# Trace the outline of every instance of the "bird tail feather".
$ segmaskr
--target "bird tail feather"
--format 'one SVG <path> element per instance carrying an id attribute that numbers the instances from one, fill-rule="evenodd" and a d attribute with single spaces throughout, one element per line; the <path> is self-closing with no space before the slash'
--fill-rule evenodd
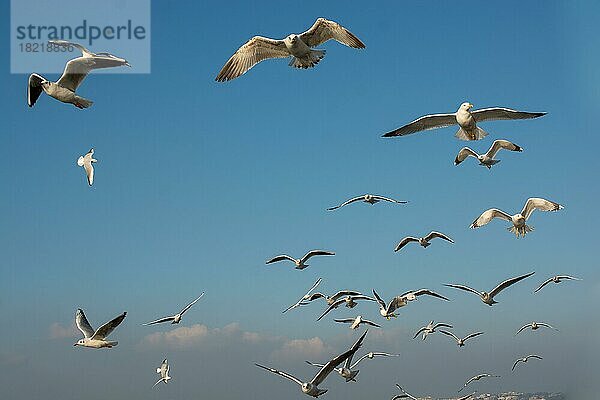
<path id="1" fill-rule="evenodd" d="M 93 103 L 93 101 L 77 96 L 75 97 L 75 101 L 73 104 L 77 107 L 81 109 L 84 109 L 90 107 Z"/>
<path id="2" fill-rule="evenodd" d="M 305 58 L 301 58 L 293 57 L 290 61 L 289 66 L 297 68 L 302 68 L 304 69 L 311 68 L 318 64 L 325 55 L 326 51 L 324 50 L 311 50 L 309 54 Z"/>
<path id="3" fill-rule="evenodd" d="M 523 225 L 525 226 L 518 228 L 514 226 L 507 228 L 508 230 L 516 235 L 516 237 L 524 237 L 527 233 L 531 232 L 535 229 L 534 228 L 527 225 Z"/>
<path id="4" fill-rule="evenodd" d="M 462 127 L 456 132 L 455 137 L 461 140 L 469 141 L 474 140 L 480 140 L 487 136 L 488 134 L 486 131 L 479 127 L 477 127 L 472 131 L 468 131 L 464 130 Z"/>

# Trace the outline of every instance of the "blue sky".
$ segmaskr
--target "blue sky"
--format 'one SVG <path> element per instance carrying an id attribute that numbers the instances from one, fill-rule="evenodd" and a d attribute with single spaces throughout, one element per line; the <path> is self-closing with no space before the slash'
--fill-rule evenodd
<path id="1" fill-rule="evenodd" d="M 2 193 L 0 311 L 3 315 L 0 388 L 9 398 L 79 398 L 81 389 L 91 398 L 188 398 L 199 393 L 232 400 L 251 390 L 250 398 L 304 397 L 293 385 L 254 368 L 252 362 L 262 362 L 304 376 L 314 372 L 303 363 L 307 353 L 320 361 L 348 346 L 356 337 L 330 320 L 314 323 L 323 306 L 315 304 L 282 316 L 280 312 L 322 276 L 322 290 L 375 288 L 386 298 L 423 286 L 438 290 L 453 300 L 449 303 L 420 298 L 377 333 L 371 331 L 364 349 L 396 351 L 403 356 L 363 366 L 359 385 L 346 385 L 333 375 L 325 384 L 329 397 L 392 396 L 397 381 L 418 395 L 451 396 L 467 378 L 485 368 L 506 377 L 480 386 L 480 390 L 550 390 L 584 395 L 595 386 L 588 369 L 599 350 L 597 339 L 580 328 L 600 329 L 595 315 L 600 286 L 593 229 L 598 220 L 589 205 L 599 196 L 596 122 L 599 99 L 597 4 L 552 2 L 452 3 L 366 2 L 228 3 L 209 1 L 191 4 L 152 2 L 152 74 L 89 76 L 79 92 L 96 103 L 84 112 L 43 96 L 32 110 L 26 106 L 26 75 L 10 75 L 8 40 L 0 41 L 3 121 L 0 138 L 0 178 Z M 255 34 L 277 38 L 304 31 L 320 16 L 340 22 L 363 40 L 368 47 L 360 52 L 329 41 L 325 58 L 314 70 L 292 70 L 284 60 L 265 61 L 234 82 L 214 83 L 218 70 L 239 46 Z M 470 146 L 485 151 L 493 139 L 506 138 L 525 148 L 524 153 L 500 153 L 501 163 L 490 171 L 469 160 L 454 168 L 452 161 L 463 143 L 454 139 L 455 127 L 390 140 L 380 135 L 426 113 L 453 112 L 465 100 L 478 107 L 503 106 L 549 114 L 534 121 L 504 121 L 481 124 L 491 136 Z M 515 213 L 531 195 L 545 197 L 566 206 L 556 214 L 536 213 L 530 220 L 536 231 L 517 241 L 498 220 L 474 232 L 467 227 L 480 212 L 493 206 Z M 107 352 L 73 348 L 69 331 L 77 307 L 84 308 L 94 327 L 127 309 L 128 319 L 112 334 L 121 345 Z M 414 344 L 411 333 L 431 319 L 451 321 L 459 334 L 483 329 L 487 334 L 460 351 L 442 336 Z M 491 310 L 473 296 L 442 287 L 452 281 L 488 290 L 504 278 L 531 271 L 537 274 L 503 294 Z M 181 343 L 169 336 L 170 326 L 147 328 L 139 324 L 180 308 L 204 290 L 206 294 L 180 325 L 191 338 Z M 283 264 L 265 267 L 264 260 L 283 252 L 298 256 L 313 248 L 333 249 L 337 256 L 315 260 L 302 272 Z M 415 246 L 395 255 L 392 248 L 402 236 L 424 234 L 435 228 L 453 237 L 456 244 L 436 243 L 426 250 Z M 409 205 L 354 205 L 329 214 L 325 208 L 367 191 L 410 201 Z M 166 355 L 173 361 L 173 386 L 152 391 L 153 369 Z M 93 146 L 98 161 L 94 186 L 89 188 L 75 160 Z M 561 331 L 514 339 L 515 329 L 534 319 L 551 323 Z M 537 284 L 557 272 L 584 277 L 584 282 L 549 287 L 535 296 L 530 293 Z M 544 353 L 545 361 L 510 375 L 511 360 L 530 351 Z M 367 303 L 350 312 L 341 309 L 336 315 L 378 318 L 376 307 Z M 0 32 L 9 33 L 8 5 L 3 2 Z M 230 371 L 241 384 L 232 386 L 222 371 Z M 97 375 L 112 382 L 108 386 L 93 380 Z"/>

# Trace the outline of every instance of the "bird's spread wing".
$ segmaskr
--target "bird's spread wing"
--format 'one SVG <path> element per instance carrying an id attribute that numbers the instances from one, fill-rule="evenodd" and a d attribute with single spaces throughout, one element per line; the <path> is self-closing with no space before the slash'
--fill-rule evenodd
<path id="1" fill-rule="evenodd" d="M 347 359 L 352 357 L 361 346 L 364 339 L 368 331 L 367 329 L 363 334 L 352 346 L 349 350 L 341 354 L 334 358 L 326 364 L 320 370 L 311 381 L 312 384 L 317 386 L 324 381 L 331 371 L 332 371 L 340 364 Z"/>
<path id="2" fill-rule="evenodd" d="M 409 236 L 404 238 L 397 244 L 397 245 L 394 250 L 396 252 L 398 251 L 411 242 L 417 242 L 419 241 L 418 238 L 417 238 Z"/>
<path id="3" fill-rule="evenodd" d="M 28 106 L 31 107 L 34 105 L 41 94 L 43 90 L 41 83 L 45 79 L 39 75 L 34 73 L 29 76 L 28 83 Z"/>
<path id="4" fill-rule="evenodd" d="M 536 272 L 530 272 L 530 273 L 516 277 L 506 280 L 493 289 L 489 294 L 492 298 L 502 291 L 503 290 L 512 285 L 534 274 Z"/>
<path id="5" fill-rule="evenodd" d="M 415 334 L 413 338 L 413 339 L 417 338 L 420 334 L 428 329 L 426 326 L 421 328 L 415 333 Z"/>
<path id="6" fill-rule="evenodd" d="M 145 326 L 157 324 L 167 322 L 175 320 L 173 316 L 168 316 L 170 317 L 165 317 L 143 324 Z"/>
<path id="7" fill-rule="evenodd" d="M 352 300 L 362 300 L 373 301 L 377 301 L 377 300 L 371 297 L 364 295 L 360 294 L 358 295 L 354 295 L 352 296 Z"/>
<path id="8" fill-rule="evenodd" d="M 285 45 L 283 40 L 277 40 L 259 36 L 255 36 L 238 49 L 225 64 L 217 76 L 215 81 L 223 82 L 232 80 L 242 75 L 258 63 L 264 60 L 274 58 L 285 58 L 291 56 Z"/>
<path id="9" fill-rule="evenodd" d="M 332 310 L 336 308 L 340 305 L 344 303 L 345 302 L 344 298 L 333 303 L 318 317 L 317 321 L 319 321 L 327 314 Z"/>
<path id="10" fill-rule="evenodd" d="M 427 295 L 435 297 L 443 300 L 450 301 L 449 299 L 431 290 L 427 289 L 421 289 L 412 292 L 408 292 L 400 296 L 403 297 L 410 293 L 415 294 L 413 295 L 417 297 L 423 295 Z"/>
<path id="11" fill-rule="evenodd" d="M 384 309 L 386 308 L 386 304 L 383 300 L 377 293 L 373 288 L 372 291 L 372 292 L 375 297 L 376 300 L 380 307 L 381 307 Z"/>
<path id="12" fill-rule="evenodd" d="M 440 333 L 444 334 L 451 337 L 456 341 L 460 341 L 460 338 L 459 338 L 454 334 L 451 332 L 444 330 L 440 330 Z"/>
<path id="13" fill-rule="evenodd" d="M 322 279 L 323 278 L 318 278 L 317 280 L 309 290 L 304 294 L 300 300 L 283 311 L 283 313 L 284 313 L 292 309 L 304 304 L 303 300 L 306 300 L 311 301 L 319 297 L 320 296 L 314 297 L 316 295 L 325 296 L 320 293 L 316 293 L 310 296 L 308 295 L 321 283 Z"/>
<path id="14" fill-rule="evenodd" d="M 463 162 L 468 156 L 472 156 L 473 157 L 478 158 L 479 155 L 474 151 L 468 147 L 463 147 L 459 152 L 456 157 L 454 162 L 456 166 L 457 165 Z"/>
<path id="15" fill-rule="evenodd" d="M 440 327 L 444 327 L 452 329 L 453 327 L 452 325 L 445 323 L 438 323 L 434 325 L 434 329 L 436 329 Z"/>
<path id="16" fill-rule="evenodd" d="M 512 221 L 511 216 L 503 211 L 493 208 L 495 209 L 489 209 L 485 211 L 471 224 L 470 228 L 473 229 L 480 227 L 487 224 L 494 218 L 500 218 L 507 221 Z"/>
<path id="17" fill-rule="evenodd" d="M 423 116 L 401 127 L 389 132 L 385 133 L 383 137 L 403 136 L 421 131 L 423 131 L 445 127 L 457 124 L 456 117 L 454 113 L 450 114 L 435 114 Z"/>
<path id="18" fill-rule="evenodd" d="M 477 122 L 487 121 L 492 120 L 505 120 L 528 119 L 540 117 L 546 115 L 546 112 L 527 112 L 514 110 L 507 108 L 494 107 L 492 108 L 488 108 L 477 110 L 472 111 L 471 114 Z"/>
<path id="19" fill-rule="evenodd" d="M 351 323 L 355 321 L 355 319 L 351 318 L 347 319 L 334 319 L 335 322 L 344 323 Z"/>
<path id="20" fill-rule="evenodd" d="M 161 378 L 157 380 L 157 382 L 152 386 L 154 387 L 158 385 L 159 383 L 164 381 L 164 380 L 161 376 Z"/>
<path id="21" fill-rule="evenodd" d="M 318 367 L 321 368 L 325 365 L 323 364 L 315 363 L 308 361 L 304 361 L 308 364 L 312 366 Z"/>
<path id="22" fill-rule="evenodd" d="M 519 152 L 523 150 L 521 147 L 509 141 L 505 140 L 495 140 L 490 148 L 486 154 L 488 157 L 493 158 L 497 153 L 500 149 L 503 149 L 511 151 L 519 151 Z"/>
<path id="23" fill-rule="evenodd" d="M 472 288 L 465 285 L 455 284 L 444 284 L 444 286 L 450 287 L 466 291 L 471 292 L 479 296 L 480 296 L 480 292 Z"/>
<path id="24" fill-rule="evenodd" d="M 203 297 L 204 293 L 203 291 L 201 294 L 201 295 L 194 300 L 181 310 L 179 314 L 182 315 L 191 307 L 202 297 Z"/>
<path id="25" fill-rule="evenodd" d="M 88 185 L 91 186 L 93 185 L 94 177 L 94 168 L 91 162 L 85 162 L 85 158 L 83 166 L 86 173 L 87 181 L 88 181 Z"/>
<path id="26" fill-rule="evenodd" d="M 327 297 L 323 294 L 319 292 L 315 292 L 317 293 L 314 293 L 309 297 L 305 300 L 312 301 L 313 301 L 320 298 L 324 298 Z"/>
<path id="27" fill-rule="evenodd" d="M 429 241 L 434 238 L 439 238 L 443 239 L 452 243 L 454 243 L 454 242 L 451 238 L 444 234 L 436 231 L 433 231 L 429 233 L 425 238 L 426 241 Z"/>
<path id="28" fill-rule="evenodd" d="M 301 380 L 288 373 L 271 368 L 258 364 L 255 363 L 255 365 L 261 368 L 290 380 L 300 385 L 304 384 Z"/>
<path id="29" fill-rule="evenodd" d="M 563 206 L 557 203 L 541 198 L 529 198 L 526 202 L 521 212 L 524 218 L 527 220 L 535 209 L 542 211 L 555 211 L 559 210 L 563 208 Z"/>
<path id="30" fill-rule="evenodd" d="M 362 323 L 363 323 L 371 326 L 380 328 L 381 326 L 369 320 L 364 320 L 363 318 Z"/>
<path id="31" fill-rule="evenodd" d="M 284 255 L 279 255 L 265 262 L 268 264 L 285 260 L 289 260 L 290 261 L 295 262 L 295 260 L 293 257 L 283 254 Z"/>
<path id="32" fill-rule="evenodd" d="M 81 51 L 82 52 L 82 56 L 90 57 L 96 55 L 83 46 L 77 43 L 64 40 L 49 40 L 48 43 L 65 47 L 74 47 Z"/>
<path id="33" fill-rule="evenodd" d="M 335 301 L 339 299 L 340 297 L 345 296 L 360 296 L 362 295 L 360 292 L 348 290 L 341 290 L 343 291 L 339 291 L 330 298 L 331 300 Z"/>
<path id="34" fill-rule="evenodd" d="M 83 334 L 85 338 L 89 338 L 93 336 L 94 335 L 94 331 L 87 319 L 82 309 L 78 309 L 76 313 L 76 324 L 78 328 Z"/>
<path id="35" fill-rule="evenodd" d="M 365 48 L 364 43 L 348 30 L 336 22 L 319 17 L 310 29 L 300 35 L 300 39 L 309 47 L 314 47 L 319 45 L 332 39 L 347 46 L 355 48 Z"/>
<path id="36" fill-rule="evenodd" d="M 373 198 L 381 201 L 385 201 L 400 204 L 405 204 L 409 202 L 407 201 L 401 201 L 390 198 L 384 197 L 385 196 L 374 195 Z"/>
<path id="37" fill-rule="evenodd" d="M 339 208 L 343 207 L 354 202 L 363 200 L 364 198 L 364 196 L 357 196 L 342 203 L 337 206 L 331 207 L 326 210 L 330 211 L 335 210 Z"/>
<path id="38" fill-rule="evenodd" d="M 102 340 L 109 336 L 112 331 L 125 319 L 127 313 L 125 312 L 122 314 L 98 328 L 94 334 L 91 339 Z"/>
<path id="39" fill-rule="evenodd" d="M 515 334 L 515 336 L 522 332 L 524 330 L 532 326 L 531 322 L 530 324 L 527 324 L 521 327 Z"/>
<path id="40" fill-rule="evenodd" d="M 160 374 L 162 378 L 166 378 L 166 377 L 168 370 L 168 366 L 167 359 L 164 359 L 161 365 L 160 370 Z"/>
<path id="41" fill-rule="evenodd" d="M 59 80 L 55 83 L 74 92 L 82 82 L 90 71 L 95 69 L 108 68 L 120 66 L 129 65 L 125 59 L 110 55 L 101 55 L 84 56 L 73 59 L 67 62 L 63 73 Z"/>
<path id="42" fill-rule="evenodd" d="M 532 358 L 541 360 L 544 358 L 538 355 L 532 354 L 526 357 L 526 359 L 528 359 Z"/>
<path id="43" fill-rule="evenodd" d="M 484 332 L 474 332 L 476 333 L 472 333 L 463 338 L 463 341 L 465 341 L 467 340 L 478 336 L 484 334 Z"/>
<path id="44" fill-rule="evenodd" d="M 538 324 L 538 326 L 548 327 L 546 328 L 552 329 L 556 331 L 557 331 L 559 330 L 550 325 L 546 323 L 541 322 L 536 324 Z"/>
<path id="45" fill-rule="evenodd" d="M 302 257 L 301 262 L 305 262 L 306 261 L 310 258 L 314 256 L 332 256 L 336 254 L 333 252 L 326 251 L 320 250 L 311 250 Z"/>
<path id="46" fill-rule="evenodd" d="M 538 288 L 534 290 L 534 293 L 538 292 L 540 290 L 545 286 L 553 281 L 553 278 L 549 278 L 541 284 Z"/>
<path id="47" fill-rule="evenodd" d="M 519 358 L 519 359 L 516 360 L 513 365 L 511 369 L 511 370 L 515 371 L 514 370 L 518 363 L 523 361 L 523 360 Z"/>

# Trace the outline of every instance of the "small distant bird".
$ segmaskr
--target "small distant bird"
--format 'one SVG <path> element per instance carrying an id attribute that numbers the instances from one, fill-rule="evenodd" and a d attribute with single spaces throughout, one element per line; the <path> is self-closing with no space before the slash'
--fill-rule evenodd
<path id="1" fill-rule="evenodd" d="M 380 328 L 381 326 L 371 321 L 364 319 L 363 319 L 361 315 L 359 315 L 355 318 L 343 319 L 334 319 L 335 322 L 342 323 L 349 323 L 350 325 L 350 329 L 354 330 L 356 329 L 362 324 L 370 325 L 374 327 Z"/>
<path id="2" fill-rule="evenodd" d="M 533 331 L 537 330 L 541 327 L 545 327 L 557 331 L 559 330 L 555 328 L 548 324 L 541 322 L 535 322 L 535 321 L 521 327 L 515 334 L 515 336 L 522 332 L 524 330 L 529 328 Z"/>
<path id="3" fill-rule="evenodd" d="M 345 378 L 346 382 L 350 382 L 351 381 L 356 382 L 355 378 L 358 374 L 360 370 L 354 370 L 355 367 L 363 360 L 367 358 L 372 359 L 378 356 L 392 357 L 397 355 L 387 353 L 379 352 L 369 352 L 361 357 L 358 361 L 352 363 L 352 357 L 347 358 L 342 367 L 335 368 L 335 371 L 339 373 L 341 377 Z M 310 365 L 323 368 L 323 364 L 313 363 L 309 361 L 305 361 Z"/>
<path id="4" fill-rule="evenodd" d="M 522 358 L 517 359 L 514 363 L 512 367 L 512 371 L 514 371 L 515 368 L 519 362 L 525 363 L 531 358 L 542 360 L 543 359 L 542 357 L 538 355 L 532 354 L 533 355 L 529 355 Z"/>
<path id="5" fill-rule="evenodd" d="M 496 375 L 492 375 L 488 373 L 484 373 L 474 376 L 467 381 L 462 388 L 457 391 L 460 392 L 465 388 L 471 383 L 475 381 L 478 381 L 483 378 L 489 378 L 493 377 L 496 378 L 500 378 L 500 376 Z"/>
<path id="6" fill-rule="evenodd" d="M 436 330 L 437 328 L 444 327 L 452 329 L 453 327 L 452 325 L 445 323 L 435 323 L 435 325 L 433 320 L 431 320 L 427 325 L 419 329 L 415 334 L 413 338 L 413 339 L 417 338 L 422 332 L 422 340 L 424 341 L 428 335 L 432 334 L 437 331 Z"/>
<path id="7" fill-rule="evenodd" d="M 290 256 L 285 254 L 277 256 L 267 261 L 266 260 L 266 264 L 270 264 L 276 262 L 287 260 L 291 261 L 296 265 L 295 269 L 301 270 L 309 266 L 306 262 L 310 258 L 314 256 L 332 256 L 336 253 L 327 251 L 319 250 L 312 250 L 307 253 L 300 259 L 296 259 Z"/>
<path id="8" fill-rule="evenodd" d="M 94 331 L 87 319 L 82 309 L 77 309 L 75 321 L 78 328 L 83 334 L 84 338 L 77 341 L 73 346 L 80 346 L 92 348 L 111 348 L 118 345 L 118 341 L 108 341 L 106 339 L 112 332 L 125 318 L 127 313 L 125 312 L 112 320 L 106 323 Z"/>
<path id="9" fill-rule="evenodd" d="M 480 215 L 470 226 L 471 229 L 478 228 L 488 223 L 495 218 L 499 218 L 512 223 L 513 226 L 506 228 L 518 237 L 523 237 L 535 228 L 526 225 L 526 222 L 532 214 L 534 210 L 547 211 L 557 211 L 564 208 L 562 205 L 542 198 L 529 198 L 526 202 L 521 212 L 512 216 L 501 210 L 493 208 L 487 210 Z"/>
<path id="10" fill-rule="evenodd" d="M 349 295 L 334 302 L 318 317 L 317 321 L 319 321 L 332 310 L 337 308 L 343 304 L 348 308 L 353 308 L 357 305 L 357 301 L 361 300 L 370 301 L 377 301 L 370 297 L 361 294 L 359 295 Z"/>
<path id="11" fill-rule="evenodd" d="M 332 207 L 327 209 L 329 211 L 335 210 L 339 208 L 343 207 L 349 204 L 360 201 L 373 205 L 381 201 L 383 201 L 400 204 L 405 204 L 409 202 L 405 201 L 401 201 L 381 196 L 377 195 L 369 194 L 359 196 L 355 197 L 344 202 L 337 206 Z"/>
<path id="12" fill-rule="evenodd" d="M 400 385 L 396 383 L 397 388 L 402 392 L 401 394 L 393 396 L 391 400 L 396 400 L 408 398 L 412 400 L 418 400 L 417 398 L 410 394 L 405 391 Z"/>
<path id="13" fill-rule="evenodd" d="M 119 66 L 130 66 L 127 60 L 120 58 L 108 53 L 93 53 L 84 47 L 78 44 L 62 40 L 49 40 L 49 44 L 67 47 L 74 47 L 78 49 L 82 52 L 82 56 L 73 59 L 67 62 L 63 73 L 57 82 L 51 82 L 38 74 L 34 73 L 29 76 L 28 85 L 28 106 L 32 108 L 43 91 L 50 96 L 64 103 L 70 103 L 80 109 L 91 107 L 93 101 L 78 96 L 75 92 L 88 74 L 90 72 L 95 69 L 116 67 Z"/>
<path id="14" fill-rule="evenodd" d="M 470 156 L 475 158 L 479 161 L 480 165 L 487 167 L 489 170 L 494 165 L 502 161 L 494 158 L 498 151 L 502 149 L 513 151 L 522 152 L 523 150 L 521 147 L 507 140 L 496 140 L 485 154 L 479 154 L 468 147 L 463 147 L 459 152 L 454 161 L 455 165 L 458 165 Z"/>
<path id="15" fill-rule="evenodd" d="M 301 306 L 309 304 L 308 301 L 311 296 L 312 291 L 321 283 L 322 279 L 323 278 L 318 278 L 314 285 L 307 291 L 305 295 L 300 298 L 295 304 L 293 304 L 283 311 L 282 313 L 284 313 L 290 310 L 298 307 Z"/>
<path id="16" fill-rule="evenodd" d="M 464 285 L 454 284 L 445 284 L 444 286 L 452 287 L 458 289 L 466 291 L 471 292 L 479 296 L 484 303 L 490 306 L 497 303 L 493 298 L 501 292 L 501 291 L 518 282 L 533 275 L 536 272 L 530 272 L 530 273 L 516 277 L 505 280 L 488 293 L 484 291 L 480 292 L 474 289 Z"/>
<path id="17" fill-rule="evenodd" d="M 169 375 L 170 367 L 167 361 L 167 359 L 164 359 L 160 367 L 156 369 L 156 373 L 160 375 L 160 379 L 152 386 L 154 387 L 160 383 L 161 382 L 165 382 L 163 383 L 168 384 L 168 382 L 171 378 Z"/>
<path id="18" fill-rule="evenodd" d="M 470 339 L 478 336 L 484 334 L 484 332 L 478 332 L 472 333 L 463 338 L 461 338 L 457 337 L 454 333 L 444 330 L 440 330 L 440 333 L 442 333 L 453 338 L 457 343 L 458 347 L 463 347 L 465 346 L 465 342 Z"/>
<path id="19" fill-rule="evenodd" d="M 418 242 L 423 248 L 427 248 L 431 244 L 430 241 L 435 238 L 440 238 L 445 240 L 451 243 L 455 242 L 449 237 L 439 232 L 435 231 L 431 231 L 429 234 L 424 237 L 419 238 L 410 236 L 403 238 L 397 245 L 394 250 L 396 252 L 398 251 L 411 242 Z"/>
<path id="20" fill-rule="evenodd" d="M 566 275 L 556 275 L 543 282 L 538 288 L 534 290 L 534 293 L 537 292 L 550 283 L 560 284 L 563 280 L 572 280 L 581 281 L 582 279 Z"/>
<path id="21" fill-rule="evenodd" d="M 158 319 L 144 324 L 145 326 L 157 324 L 167 322 L 171 322 L 171 324 L 177 324 L 181 321 L 183 314 L 197 302 L 204 294 L 204 292 L 202 292 L 200 296 L 186 306 L 178 313 L 172 316 L 169 316 Z"/>
<path id="22" fill-rule="evenodd" d="M 77 161 L 77 165 L 84 168 L 87 178 L 89 186 L 92 186 L 94 178 L 94 168 L 92 164 L 97 162 L 97 160 L 93 158 L 94 150 L 92 147 L 84 156 L 80 156 Z"/>
<path id="23" fill-rule="evenodd" d="M 329 296 L 319 292 L 314 293 L 308 297 L 307 301 L 312 301 L 323 298 L 329 306 L 334 303 L 339 299 L 344 296 L 359 296 L 363 295 L 359 292 L 350 290 L 341 290 L 331 296 Z"/>
<path id="24" fill-rule="evenodd" d="M 518 111 L 506 108 L 495 107 L 471 111 L 474 106 L 468 102 L 463 102 L 456 113 L 444 114 L 436 114 L 426 115 L 415 120 L 404 126 L 383 135 L 383 137 L 388 137 L 403 136 L 417 132 L 446 127 L 458 124 L 460 128 L 455 135 L 459 140 L 480 140 L 489 134 L 481 128 L 477 126 L 477 123 L 486 121 L 499 120 L 512 120 L 538 118 L 547 114 L 544 112 L 528 112 Z"/>
<path id="25" fill-rule="evenodd" d="M 446 301 L 449 301 L 449 299 L 432 291 L 428 289 L 422 289 L 415 291 L 407 292 L 398 296 L 394 297 L 387 305 L 377 293 L 374 289 L 372 291 L 379 305 L 380 315 L 384 317 L 388 320 L 393 317 L 398 317 L 394 312 L 395 310 L 404 306 L 408 304 L 408 302 L 416 300 L 418 296 L 425 295 L 433 296 Z"/>
<path id="26" fill-rule="evenodd" d="M 283 377 L 296 383 L 301 387 L 301 391 L 305 394 L 316 398 L 327 392 L 327 389 L 321 389 L 317 386 L 322 383 L 332 371 L 348 358 L 353 356 L 362 345 L 362 342 L 368 331 L 368 329 L 353 345 L 350 349 L 334 358 L 324 365 L 310 382 L 304 382 L 290 374 L 255 363 L 256 366 Z"/>
<path id="27" fill-rule="evenodd" d="M 311 28 L 302 34 L 290 34 L 286 38 L 278 40 L 259 36 L 255 36 L 239 48 L 225 64 L 217 76 L 216 81 L 223 82 L 232 80 L 242 75 L 261 61 L 274 58 L 290 58 L 289 66 L 306 69 L 314 67 L 325 55 L 325 50 L 315 50 L 311 49 L 332 39 L 349 47 L 360 49 L 365 48 L 364 43 L 348 30 L 336 22 L 322 18 L 318 18 Z"/>

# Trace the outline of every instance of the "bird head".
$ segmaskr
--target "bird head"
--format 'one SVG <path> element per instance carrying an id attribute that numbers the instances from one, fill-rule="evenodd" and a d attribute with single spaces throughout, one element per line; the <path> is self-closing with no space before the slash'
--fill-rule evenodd
<path id="1" fill-rule="evenodd" d="M 78 340 L 76 343 L 75 342 L 73 346 L 83 345 L 84 343 L 84 339 L 82 339 Z"/>
<path id="2" fill-rule="evenodd" d="M 469 111 L 470 110 L 474 107 L 473 104 L 472 104 L 468 102 L 465 102 L 461 104 L 460 109 L 465 111 Z"/>

